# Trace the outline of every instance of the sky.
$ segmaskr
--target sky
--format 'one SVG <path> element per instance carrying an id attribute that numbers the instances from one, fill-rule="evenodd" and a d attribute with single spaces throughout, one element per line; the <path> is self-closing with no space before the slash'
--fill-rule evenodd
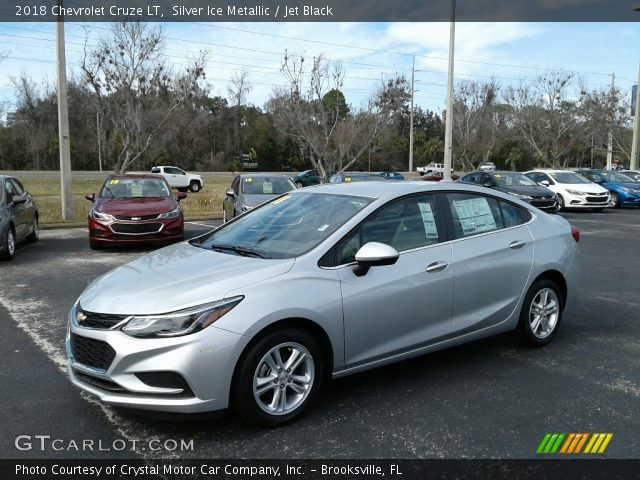
<path id="1" fill-rule="evenodd" d="M 207 77 L 213 95 L 226 96 L 230 78 L 246 70 L 251 88 L 247 101 L 263 108 L 275 86 L 286 84 L 280 69 L 285 51 L 308 58 L 323 54 L 329 61 L 341 63 L 346 76 L 343 90 L 348 103 L 357 106 L 364 104 L 384 79 L 403 73 L 410 80 L 413 59 L 415 55 L 415 105 L 440 113 L 445 107 L 448 57 L 449 23 L 165 23 L 164 59 L 177 72 L 202 49 L 208 52 Z M 632 87 L 637 81 L 640 52 L 640 23 L 460 23 L 456 23 L 455 74 L 457 83 L 472 80 L 487 81 L 493 78 L 502 85 L 535 82 L 536 76 L 548 70 L 560 69 L 573 72 L 575 92 L 582 81 L 591 88 L 607 88 L 614 72 L 616 85 L 629 95 Z M 37 83 L 55 85 L 56 74 L 55 23 L 0 23 L 0 52 L 6 57 L 0 64 L 0 101 L 9 102 L 9 111 L 15 108 L 15 97 L 11 79 L 24 71 Z M 85 39 L 90 47 L 109 34 L 109 24 L 66 22 L 65 31 L 68 76 L 78 75 Z"/>

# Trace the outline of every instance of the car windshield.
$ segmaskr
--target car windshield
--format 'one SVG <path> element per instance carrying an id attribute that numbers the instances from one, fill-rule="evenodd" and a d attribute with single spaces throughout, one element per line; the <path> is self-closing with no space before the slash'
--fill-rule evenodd
<path id="1" fill-rule="evenodd" d="M 244 177 L 241 181 L 241 192 L 246 195 L 252 195 L 275 194 L 280 195 L 295 189 L 294 185 L 288 178 L 282 177 Z"/>
<path id="2" fill-rule="evenodd" d="M 294 258 L 312 250 L 356 214 L 375 199 L 365 197 L 308 192 L 285 195 L 275 199 L 227 224 L 205 236 L 192 241 L 192 245 L 225 253 L 266 258 Z"/>
<path id="3" fill-rule="evenodd" d="M 580 175 L 576 173 L 572 172 L 552 172 L 548 174 L 558 183 L 563 184 L 591 184 L 592 182 Z"/>
<path id="4" fill-rule="evenodd" d="M 105 181 L 99 193 L 99 197 L 104 198 L 115 198 L 119 199 L 136 198 L 167 198 L 171 196 L 171 192 L 164 180 L 158 179 L 122 178 L 112 178 Z"/>
<path id="5" fill-rule="evenodd" d="M 607 171 L 602 173 L 603 176 L 607 177 L 611 180 L 609 181 L 620 182 L 629 182 L 633 183 L 637 182 L 636 180 L 629 176 L 621 173 L 619 172 L 611 171 Z"/>
<path id="6" fill-rule="evenodd" d="M 347 174 L 342 177 L 342 182 L 347 183 L 363 182 L 370 181 L 380 181 L 384 179 L 379 175 L 351 175 Z M 338 181 L 339 183 L 339 178 Z"/>
<path id="7" fill-rule="evenodd" d="M 519 173 L 501 173 L 494 175 L 495 180 L 499 185 L 504 186 L 536 186 L 537 184 L 533 181 L 524 175 Z"/>

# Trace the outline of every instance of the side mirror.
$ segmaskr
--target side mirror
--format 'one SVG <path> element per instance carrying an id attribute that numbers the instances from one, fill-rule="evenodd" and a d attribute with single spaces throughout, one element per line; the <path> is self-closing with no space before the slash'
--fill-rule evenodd
<path id="1" fill-rule="evenodd" d="M 394 248 L 386 244 L 375 242 L 369 242 L 360 248 L 355 255 L 355 259 L 357 263 L 354 272 L 356 276 L 362 276 L 366 274 L 371 267 L 392 265 L 396 263 L 399 257 L 398 251 Z"/>
<path id="2" fill-rule="evenodd" d="M 178 201 L 179 201 L 183 200 L 187 198 L 187 194 L 183 192 L 179 192 L 176 194 L 177 200 Z"/>
<path id="3" fill-rule="evenodd" d="M 234 198 L 237 196 L 234 190 L 230 188 L 225 193 L 226 196 Z"/>
<path id="4" fill-rule="evenodd" d="M 93 193 L 89 193 L 85 194 L 85 199 L 92 202 L 92 203 L 95 202 L 95 194 Z"/>
<path id="5" fill-rule="evenodd" d="M 27 197 L 25 196 L 14 196 L 9 203 L 15 205 L 20 205 L 26 203 L 27 199 Z"/>
<path id="6" fill-rule="evenodd" d="M 543 186 L 548 187 L 550 186 L 550 182 L 546 180 L 544 180 L 538 183 Z"/>

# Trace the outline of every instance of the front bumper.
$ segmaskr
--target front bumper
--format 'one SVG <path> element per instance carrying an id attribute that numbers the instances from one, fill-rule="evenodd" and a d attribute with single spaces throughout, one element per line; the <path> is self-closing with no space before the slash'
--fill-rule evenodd
<path id="1" fill-rule="evenodd" d="M 635 194 L 623 192 L 621 192 L 620 194 L 619 192 L 620 204 L 623 205 L 631 205 L 640 206 L 640 194 Z"/>
<path id="2" fill-rule="evenodd" d="M 102 330 L 82 328 L 69 323 L 66 341 L 69 377 L 74 385 L 99 398 L 102 402 L 121 407 L 180 413 L 196 413 L 224 409 L 228 407 L 229 392 L 235 365 L 249 338 L 211 326 L 198 333 L 179 337 L 156 339 L 142 339 L 131 337 L 118 330 Z M 160 386 L 147 378 L 163 376 L 182 379 L 183 385 Z"/>
<path id="3" fill-rule="evenodd" d="M 600 194 L 591 194 L 583 196 L 564 194 L 566 195 L 565 202 L 565 208 L 572 209 L 582 209 L 603 208 L 607 208 L 611 206 L 611 199 L 609 193 L 604 193 Z"/>

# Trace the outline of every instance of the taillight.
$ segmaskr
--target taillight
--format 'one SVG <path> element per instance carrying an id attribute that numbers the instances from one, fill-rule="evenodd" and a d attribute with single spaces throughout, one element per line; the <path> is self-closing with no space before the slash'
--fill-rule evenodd
<path id="1" fill-rule="evenodd" d="M 571 226 L 571 233 L 575 241 L 578 242 L 580 241 L 580 230 L 573 226 Z"/>

